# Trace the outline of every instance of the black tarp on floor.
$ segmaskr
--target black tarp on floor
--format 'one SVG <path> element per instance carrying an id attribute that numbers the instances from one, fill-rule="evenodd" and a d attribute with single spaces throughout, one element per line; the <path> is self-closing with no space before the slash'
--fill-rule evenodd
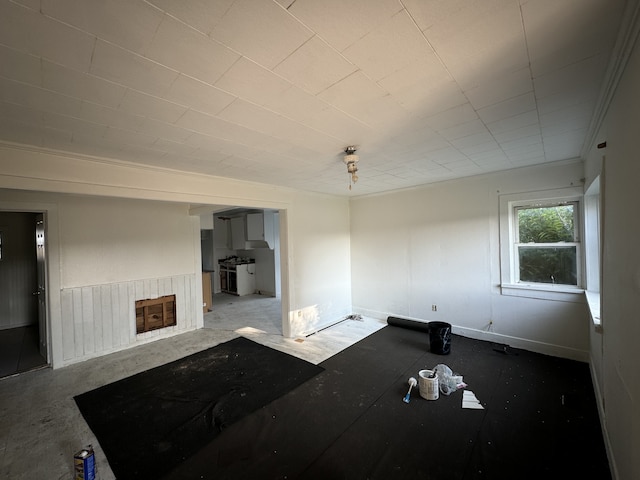
<path id="1" fill-rule="evenodd" d="M 99 388 L 75 397 L 77 405 L 103 448 L 112 469 L 118 479 L 156 480 L 209 442 L 244 416 L 265 405 L 322 371 L 322 368 L 289 355 L 240 337 L 212 348 Z"/>
<path id="2" fill-rule="evenodd" d="M 605 453 L 587 364 L 511 349 L 506 353 L 490 343 L 454 336 L 450 356 L 429 354 L 428 334 L 396 327 L 385 328 L 322 363 L 323 372 L 261 409 L 241 419 L 167 476 L 164 480 L 272 478 L 333 479 L 429 479 L 434 480 L 611 478 Z M 409 405 L 401 401 L 408 388 L 407 379 L 422 369 L 431 368 L 442 362 L 461 375 L 485 408 L 481 410 L 462 409 L 462 392 L 458 391 L 434 401 L 423 400 L 415 389 Z"/>

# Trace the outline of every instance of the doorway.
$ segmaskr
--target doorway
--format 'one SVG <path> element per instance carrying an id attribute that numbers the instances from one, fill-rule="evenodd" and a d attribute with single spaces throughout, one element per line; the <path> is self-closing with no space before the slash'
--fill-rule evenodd
<path id="1" fill-rule="evenodd" d="M 45 223 L 44 214 L 37 212 L 0 212 L 0 377 L 5 377 L 48 365 L 48 348 L 46 315 L 47 307 L 45 277 L 46 258 L 45 253 Z"/>
<path id="2" fill-rule="evenodd" d="M 283 320 L 281 290 L 280 211 L 276 210 L 235 207 L 216 212 L 208 219 L 211 230 L 203 247 L 203 272 L 209 272 L 211 279 L 212 302 L 210 311 L 205 314 L 205 326 L 229 330 L 248 327 L 266 333 L 283 336 Z"/>

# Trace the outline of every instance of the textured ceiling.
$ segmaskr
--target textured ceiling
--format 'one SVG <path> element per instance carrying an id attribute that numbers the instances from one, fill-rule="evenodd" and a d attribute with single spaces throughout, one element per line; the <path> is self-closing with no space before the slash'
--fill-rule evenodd
<path id="1" fill-rule="evenodd" d="M 625 0 L 15 0 L 0 0 L 0 141 L 162 167 L 342 195 L 367 194 L 500 170 L 579 157 L 585 141 L 625 7 Z M 358 145 L 360 179 L 351 191 L 342 153 L 347 145 Z"/>

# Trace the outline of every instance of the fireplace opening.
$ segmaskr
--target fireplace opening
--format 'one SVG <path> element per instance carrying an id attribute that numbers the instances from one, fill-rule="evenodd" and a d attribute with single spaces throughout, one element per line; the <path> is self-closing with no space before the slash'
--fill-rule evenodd
<path id="1" fill-rule="evenodd" d="M 176 325 L 176 304 L 175 295 L 168 295 L 153 299 L 138 300 L 135 302 L 136 318 L 136 332 L 139 334 L 158 329 Z"/>

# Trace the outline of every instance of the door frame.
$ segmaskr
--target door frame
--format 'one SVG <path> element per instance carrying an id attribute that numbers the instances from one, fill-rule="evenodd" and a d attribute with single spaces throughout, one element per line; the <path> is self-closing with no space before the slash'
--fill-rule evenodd
<path id="1" fill-rule="evenodd" d="M 45 247 L 46 251 L 44 265 L 45 287 L 46 291 L 45 302 L 45 309 L 46 363 L 54 369 L 63 365 L 62 345 L 60 295 L 60 266 L 58 220 L 58 209 L 56 204 L 35 202 L 0 201 L 0 211 L 16 213 L 34 213 L 43 215 L 45 238 Z"/>

